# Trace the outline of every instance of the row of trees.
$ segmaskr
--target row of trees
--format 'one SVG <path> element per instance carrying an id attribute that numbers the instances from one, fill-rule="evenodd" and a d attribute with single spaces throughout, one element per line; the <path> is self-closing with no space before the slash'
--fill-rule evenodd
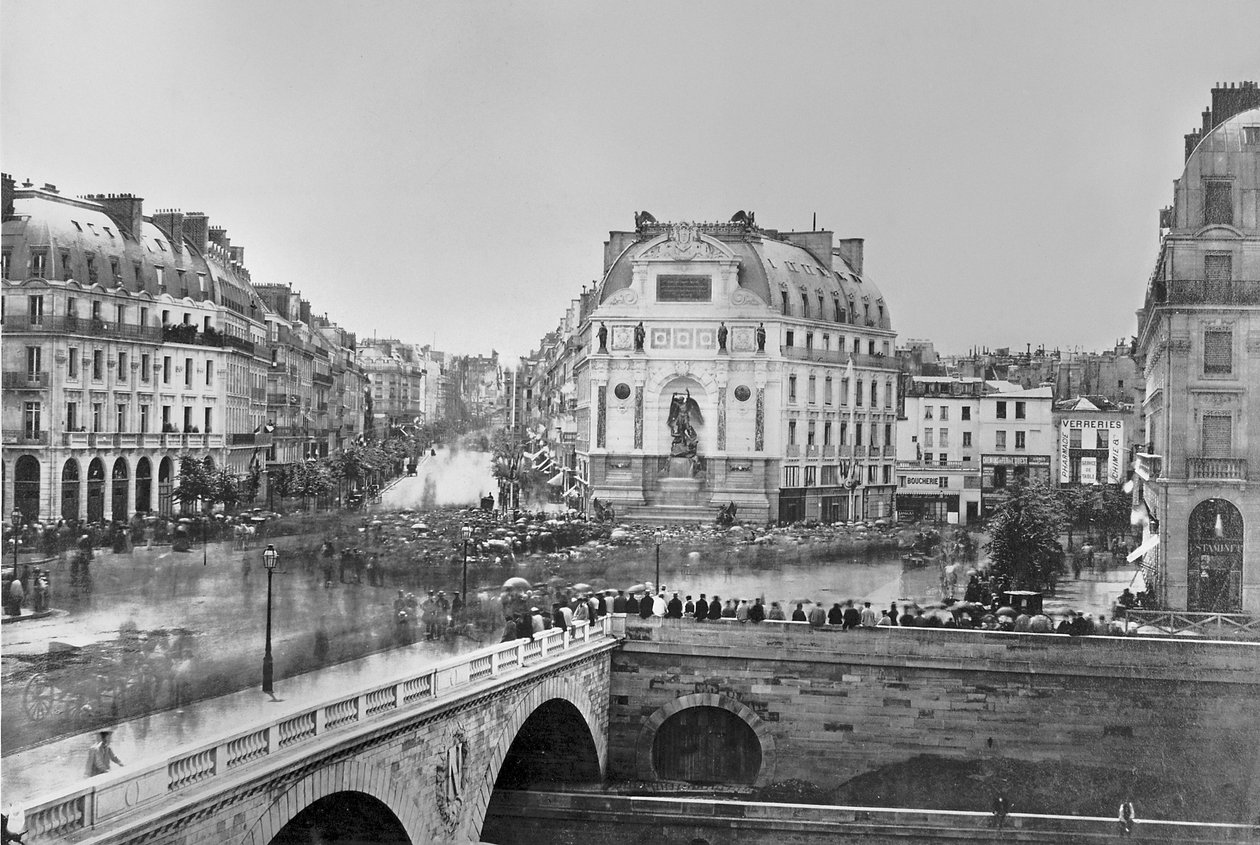
<path id="1" fill-rule="evenodd" d="M 361 489 L 372 483 L 379 483 L 402 470 L 403 463 L 414 455 L 415 445 L 413 439 L 397 437 L 380 442 L 356 442 L 344 447 L 328 457 L 275 468 L 270 471 L 270 481 L 279 497 L 298 497 L 310 503 L 337 490 L 339 485 L 346 484 L 350 491 Z M 186 513 L 198 507 L 207 513 L 220 504 L 229 512 L 241 504 L 253 504 L 261 485 L 261 469 L 255 465 L 243 478 L 224 468 L 217 470 L 210 456 L 200 460 L 189 455 L 180 459 L 179 480 L 171 494 Z"/>
<path id="2" fill-rule="evenodd" d="M 1012 588 L 1038 590 L 1046 588 L 1063 572 L 1065 553 L 1060 537 L 1066 533 L 1070 547 L 1075 527 L 1089 526 L 1089 537 L 1109 548 L 1112 537 L 1128 534 L 1130 527 L 1130 499 L 1119 485 L 1053 488 L 1042 483 L 1021 483 L 1011 488 L 1008 497 L 995 511 L 988 523 L 990 541 L 985 547 L 993 564 L 994 571 L 1009 578 Z"/>

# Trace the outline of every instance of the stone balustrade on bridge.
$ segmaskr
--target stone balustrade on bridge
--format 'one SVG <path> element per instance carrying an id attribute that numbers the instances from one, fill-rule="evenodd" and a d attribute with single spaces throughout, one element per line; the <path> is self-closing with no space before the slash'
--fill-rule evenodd
<path id="1" fill-rule="evenodd" d="M 286 823 L 321 796 L 347 790 L 363 792 L 383 802 L 401 822 L 414 843 L 461 836 L 475 840 L 497 773 L 521 725 L 541 706 L 556 699 L 571 704 L 571 715 L 590 730 L 595 777 L 602 773 L 606 748 L 607 653 L 615 644 L 608 616 L 592 625 L 580 624 L 572 632 L 552 629 L 525 640 L 496 645 L 329 700 L 302 704 L 264 722 L 176 749 L 160 759 L 138 762 L 25 803 L 26 843 L 157 841 L 267 843 Z"/>

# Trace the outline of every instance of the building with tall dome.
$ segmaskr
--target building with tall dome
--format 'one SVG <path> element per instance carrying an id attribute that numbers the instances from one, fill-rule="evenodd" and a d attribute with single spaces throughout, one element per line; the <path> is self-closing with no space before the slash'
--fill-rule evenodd
<path id="1" fill-rule="evenodd" d="M 1213 89 L 1211 107 L 1204 112 L 1202 128 L 1187 136 L 1185 169 L 1174 185 L 1173 205 L 1160 214 L 1161 238 L 1159 253 L 1138 318 L 1137 356 L 1144 368 L 1145 396 L 1141 407 L 1145 443 L 1140 493 L 1149 516 L 1144 566 L 1156 594 L 1169 608 L 1210 612 L 1260 612 L 1260 433 L 1260 218 L 1260 88 L 1249 82 Z"/>
<path id="2" fill-rule="evenodd" d="M 647 212 L 637 214 L 635 230 L 612 232 L 605 246 L 604 272 L 572 345 L 576 439 L 572 472 L 585 500 L 611 504 L 622 518 L 655 522 L 711 520 L 719 507 L 734 503 L 739 519 L 751 521 L 844 521 L 893 515 L 898 377 L 890 310 L 882 292 L 864 272 L 862 239 L 837 239 L 831 231 L 781 232 L 759 227 L 751 213 L 740 212 L 723 223 L 659 222 Z"/>
<path id="3" fill-rule="evenodd" d="M 3 467 L 5 503 L 27 521 L 122 521 L 141 513 L 171 514 L 181 457 L 206 460 L 238 477 L 255 476 L 265 494 L 268 475 L 307 457 L 322 455 L 363 433 L 361 406 L 365 383 L 353 359 L 354 336 L 310 315 L 309 304 L 294 295 L 291 314 L 260 296 L 244 264 L 244 251 L 202 213 L 161 210 L 146 216 L 142 198 L 129 194 L 64 195 L 53 185 L 18 184 L 7 173 L 3 177 L 3 241 L 0 270 L 3 281 Z M 282 373 L 293 378 L 281 388 L 273 387 Z"/>

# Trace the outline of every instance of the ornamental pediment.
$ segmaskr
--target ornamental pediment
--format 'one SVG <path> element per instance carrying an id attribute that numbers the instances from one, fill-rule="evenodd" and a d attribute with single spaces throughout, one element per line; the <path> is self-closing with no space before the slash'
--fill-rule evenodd
<path id="1" fill-rule="evenodd" d="M 737 257 L 721 242 L 700 232 L 698 225 L 692 222 L 682 222 L 669 225 L 665 233 L 650 241 L 635 260 L 636 263 L 643 261 L 738 261 Z"/>

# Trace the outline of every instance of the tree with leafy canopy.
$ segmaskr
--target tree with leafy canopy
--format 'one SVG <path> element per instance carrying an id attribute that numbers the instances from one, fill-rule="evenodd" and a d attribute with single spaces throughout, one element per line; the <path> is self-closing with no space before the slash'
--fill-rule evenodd
<path id="1" fill-rule="evenodd" d="M 241 500 L 241 491 L 237 476 L 225 467 L 211 474 L 209 478 L 211 491 L 210 496 L 212 502 L 223 504 L 227 511 L 233 510 Z"/>
<path id="2" fill-rule="evenodd" d="M 181 506 L 181 511 L 187 513 L 193 510 L 200 501 L 212 504 L 214 490 L 211 474 L 205 463 L 191 455 L 183 455 L 179 462 L 179 480 L 171 495 Z"/>
<path id="3" fill-rule="evenodd" d="M 336 485 L 331 471 L 325 463 L 309 460 L 297 464 L 291 469 L 290 488 L 292 493 L 305 499 L 311 499 L 311 509 L 314 510 L 317 498 L 330 492 Z"/>
<path id="4" fill-rule="evenodd" d="M 1065 513 L 1060 499 L 1051 488 L 1041 483 L 1020 481 L 1008 489 L 1009 496 L 995 511 L 987 525 L 990 540 L 985 546 L 997 574 L 1006 576 L 1014 589 L 1042 590 L 1051 585 L 1061 570 L 1063 561 L 1063 550 L 1058 538 L 1064 527 Z"/>

